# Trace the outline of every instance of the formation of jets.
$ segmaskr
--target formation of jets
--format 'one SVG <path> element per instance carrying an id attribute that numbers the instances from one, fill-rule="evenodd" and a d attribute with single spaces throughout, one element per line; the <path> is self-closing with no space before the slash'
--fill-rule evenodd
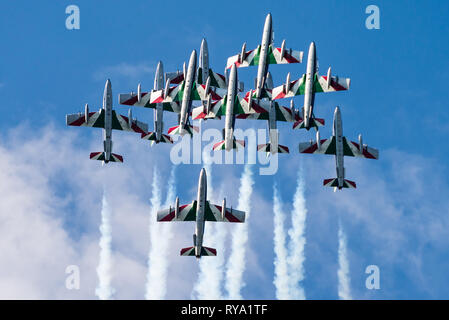
<path id="1" fill-rule="evenodd" d="M 289 147 L 280 144 L 277 129 L 277 121 L 291 122 L 293 129 L 316 129 L 316 141 L 299 143 L 299 153 L 335 155 L 337 177 L 324 180 L 323 185 L 339 189 L 357 187 L 355 182 L 345 179 L 344 156 L 352 156 L 378 160 L 379 154 L 378 150 L 364 145 L 360 134 L 357 142 L 348 141 L 343 135 L 340 107 L 335 108 L 333 127 L 333 135 L 328 139 L 320 139 L 319 127 L 325 126 L 325 120 L 314 116 L 315 94 L 349 90 L 351 79 L 332 75 L 330 66 L 326 75 L 319 75 L 315 42 L 310 43 L 307 59 L 306 73 L 296 80 L 291 81 L 291 73 L 287 74 L 285 83 L 275 87 L 268 67 L 273 64 L 285 64 L 302 63 L 304 52 L 287 48 L 283 39 L 280 48 L 274 45 L 274 41 L 271 14 L 267 14 L 265 21 L 261 43 L 253 50 L 247 51 L 245 42 L 239 53 L 228 58 L 223 74 L 216 73 L 209 65 L 209 52 L 206 39 L 202 40 L 198 60 L 196 50 L 192 51 L 188 63 L 180 70 L 164 73 L 163 62 L 158 62 L 152 91 L 142 91 L 141 85 L 137 84 L 137 92 L 119 94 L 119 103 L 124 106 L 150 108 L 154 109 L 154 131 L 148 131 L 148 125 L 133 118 L 130 108 L 127 116 L 120 115 L 113 110 L 111 82 L 107 80 L 105 87 L 102 107 L 99 112 L 90 112 L 87 103 L 84 113 L 66 115 L 67 126 L 85 126 L 102 128 L 104 133 L 104 150 L 100 152 L 92 152 L 89 158 L 105 162 L 123 162 L 123 157 L 112 152 L 112 129 L 139 133 L 142 139 L 149 140 L 153 143 L 173 143 L 171 136 L 176 134 L 193 136 L 199 129 L 193 125 L 193 120 L 220 119 L 224 116 L 223 140 L 213 146 L 214 150 L 224 150 L 228 151 L 245 147 L 245 141 L 237 140 L 234 135 L 236 119 L 255 120 L 266 120 L 268 124 L 268 142 L 257 146 L 257 150 L 268 154 L 289 153 Z M 210 204 L 207 200 L 206 172 L 202 168 L 199 179 L 197 199 L 190 204 L 180 206 L 177 197 L 174 208 L 158 211 L 157 221 L 196 221 L 196 227 L 192 247 L 181 249 L 181 255 L 190 256 L 216 256 L 216 250 L 202 246 L 205 221 L 244 222 L 245 212 L 226 208 L 226 199 L 221 206 Z M 254 88 L 244 93 L 244 84 L 238 80 L 238 69 L 257 65 L 257 76 L 254 82 Z M 164 111 L 178 113 L 178 124 L 169 128 L 164 135 Z M 293 96 L 304 95 L 303 108 L 295 109 Z M 282 106 L 280 101 L 291 98 L 289 107 Z"/>

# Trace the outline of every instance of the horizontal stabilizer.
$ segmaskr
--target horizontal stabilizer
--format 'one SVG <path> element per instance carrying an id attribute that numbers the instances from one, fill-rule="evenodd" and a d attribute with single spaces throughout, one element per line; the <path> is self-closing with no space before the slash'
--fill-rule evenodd
<path id="1" fill-rule="evenodd" d="M 334 179 L 325 179 L 323 182 L 323 186 L 332 187 L 339 188 L 337 189 L 346 188 L 356 188 L 356 183 L 352 181 L 344 179 L 343 180 L 343 184 L 344 185 L 340 186 L 337 178 L 332 178 Z"/>
<path id="2" fill-rule="evenodd" d="M 192 137 L 194 131 L 199 132 L 199 128 L 195 126 L 188 125 L 183 128 L 182 129 L 179 125 L 177 126 L 176 126 L 169 128 L 168 133 L 169 134 L 173 135 L 176 134 L 184 135 L 186 133 L 190 134 Z"/>
<path id="3" fill-rule="evenodd" d="M 245 147 L 245 141 L 243 140 L 238 140 L 234 139 L 232 144 L 232 148 L 235 149 L 237 149 L 241 147 Z M 225 140 L 224 140 L 217 143 L 213 146 L 213 150 L 215 151 L 220 150 L 225 150 L 226 148 Z"/>
<path id="4" fill-rule="evenodd" d="M 200 256 L 216 256 L 216 249 L 212 248 L 204 247 L 202 247 Z M 182 256 L 195 256 L 195 247 L 189 247 L 181 249 L 180 254 Z"/>
<path id="5" fill-rule="evenodd" d="M 105 153 L 103 152 L 92 152 L 90 155 L 90 159 L 93 160 L 98 160 L 106 162 L 118 162 L 123 163 L 123 157 L 120 155 L 112 153 L 110 159 L 106 160 L 105 157 Z"/>
<path id="6" fill-rule="evenodd" d="M 325 122 L 325 120 L 320 118 L 311 118 L 310 121 L 310 127 L 317 127 L 324 126 Z M 303 119 L 300 119 L 293 124 L 293 129 L 301 129 L 306 128 L 304 123 Z"/>
<path id="7" fill-rule="evenodd" d="M 173 143 L 173 141 L 171 137 L 167 135 L 163 134 L 162 133 L 161 140 L 159 141 L 157 141 L 157 136 L 155 132 L 150 132 L 146 133 L 142 133 L 141 138 L 145 140 L 148 140 L 153 141 L 157 143 L 161 142 L 164 143 Z"/>
<path id="8" fill-rule="evenodd" d="M 278 146 L 277 151 L 272 152 L 271 147 L 272 149 L 271 143 L 267 143 L 269 144 L 261 144 L 257 146 L 257 150 L 261 152 L 272 153 L 289 153 L 289 149 L 287 146 L 279 145 Z"/>

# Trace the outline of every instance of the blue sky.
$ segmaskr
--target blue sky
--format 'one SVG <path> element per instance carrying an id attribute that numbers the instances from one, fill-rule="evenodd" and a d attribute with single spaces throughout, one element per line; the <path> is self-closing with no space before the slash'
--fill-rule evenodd
<path id="1" fill-rule="evenodd" d="M 290 147 L 291 155 L 280 155 L 280 170 L 276 176 L 258 176 L 256 168 L 254 193 L 269 205 L 261 212 L 252 212 L 250 244 L 253 248 L 263 275 L 245 271 L 244 298 L 274 298 L 272 236 L 266 237 L 262 221 L 272 223 L 273 181 L 279 186 L 286 211 L 290 210 L 300 162 L 305 172 L 308 215 L 304 289 L 308 298 L 337 299 L 337 231 L 340 218 L 347 233 L 353 298 L 448 298 L 446 269 L 449 265 L 449 257 L 446 252 L 448 200 L 444 196 L 449 189 L 447 158 L 449 151 L 446 137 L 449 133 L 447 106 L 449 95 L 447 90 L 449 62 L 448 26 L 449 4 L 441 1 L 323 1 L 319 3 L 300 1 L 256 1 L 242 2 L 92 1 L 44 1 L 35 2 L 22 1 L 0 3 L 0 36 L 3 44 L 0 62 L 0 92 L 3 112 L 0 121 L 2 147 L 11 152 L 27 152 L 11 142 L 58 145 L 65 140 L 79 153 L 75 158 L 85 162 L 85 170 L 99 170 L 99 164 L 89 162 L 88 153 L 101 147 L 100 131 L 65 127 L 65 114 L 83 111 L 86 101 L 94 111 L 100 107 L 105 80 L 111 78 L 115 108 L 125 114 L 128 110 L 118 105 L 116 95 L 134 90 L 140 81 L 145 91 L 152 86 L 156 64 L 162 59 L 166 71 L 180 69 L 193 49 L 199 49 L 202 36 L 208 39 L 211 67 L 221 74 L 228 56 L 238 53 L 244 41 L 250 50 L 259 44 L 266 13 L 272 12 L 276 45 L 286 38 L 287 46 L 307 52 L 310 42 L 315 40 L 321 73 L 331 66 L 334 74 L 351 78 L 351 90 L 344 93 L 316 95 L 315 115 L 328 121 L 320 133 L 323 138 L 331 134 L 332 115 L 336 104 L 341 106 L 345 135 L 353 140 L 362 132 L 365 143 L 380 150 L 380 161 L 345 160 L 347 176 L 358 183 L 358 190 L 334 193 L 321 187 L 321 180 L 335 175 L 333 158 L 297 155 L 297 143 L 311 139 L 314 133 L 292 131 L 289 124 L 280 124 L 280 142 Z M 83 196 L 73 194 L 82 186 L 74 186 L 70 168 L 64 168 L 64 159 L 59 159 L 55 171 L 41 178 L 66 214 L 62 218 L 63 231 L 68 234 L 68 244 L 97 239 L 102 186 L 89 183 L 84 192 L 91 195 L 88 206 L 82 207 Z M 115 150 L 125 156 L 123 168 L 110 169 L 119 177 L 137 177 L 134 182 L 127 181 L 129 199 L 148 204 L 151 193 L 152 166 L 160 167 L 163 179 L 168 180 L 170 166 L 167 162 L 170 146 L 150 148 L 136 137 L 114 132 Z M 193 199 L 200 165 L 178 167 L 178 193 L 183 203 Z M 215 166 L 213 180 L 215 185 L 238 182 L 243 166 Z M 282 84 L 288 71 L 297 79 L 305 70 L 305 64 L 270 66 L 275 85 Z M 381 291 L 365 290 L 365 266 L 376 263 L 381 269 Z M 79 5 L 81 15 L 81 30 L 67 30 L 65 8 L 71 4 Z M 380 30 L 365 29 L 365 7 L 375 3 L 380 9 Z M 245 82 L 245 89 L 251 89 L 257 69 L 239 69 L 239 78 Z M 145 266 L 147 239 L 143 239 L 133 258 Z M 152 126 L 152 111 L 134 109 L 133 115 Z M 238 128 L 266 128 L 266 123 L 237 121 Z M 193 226 L 179 226 L 176 230 L 188 229 L 179 243 L 190 244 Z M 40 167 L 48 155 L 42 154 L 28 160 L 26 165 Z M 165 113 L 166 128 L 175 124 L 177 116 Z M 196 261 L 179 260 L 192 270 L 196 270 Z M 224 120 L 208 123 L 204 125 L 220 128 Z M 138 298 L 138 294 L 123 294 L 122 298 Z M 126 248 L 118 239 L 114 249 Z M 168 285 L 169 294 L 176 291 L 174 284 Z M 236 203 L 239 197 L 233 191 L 230 197 Z M 48 131 L 56 132 L 56 136 L 44 137 Z M 296 107 L 302 105 L 301 98 L 295 98 Z M 171 254 L 177 254 L 178 247 L 171 247 Z M 87 218 L 87 207 L 95 209 Z M 95 273 L 88 278 L 95 284 Z M 114 184 L 126 183 L 116 178 Z"/>

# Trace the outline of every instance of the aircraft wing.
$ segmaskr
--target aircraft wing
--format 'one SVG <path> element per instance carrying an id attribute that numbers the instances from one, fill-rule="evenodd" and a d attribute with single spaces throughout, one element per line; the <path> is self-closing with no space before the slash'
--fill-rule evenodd
<path id="1" fill-rule="evenodd" d="M 196 219 L 196 210 L 197 204 L 196 200 L 190 204 L 179 206 L 179 211 L 177 217 L 176 215 L 175 208 L 171 208 L 163 210 L 158 211 L 157 214 L 157 221 L 161 222 L 180 221 L 195 221 Z"/>
<path id="2" fill-rule="evenodd" d="M 327 76 L 320 76 L 316 75 L 314 83 L 314 93 L 324 92 L 328 92 L 341 91 L 348 90 L 350 86 L 350 78 L 340 78 L 332 76 L 331 81 L 329 86 L 327 86 Z M 273 100 L 292 97 L 299 95 L 303 95 L 305 92 L 305 73 L 301 78 L 300 78 L 291 82 L 290 83 L 288 92 L 286 89 L 286 84 L 276 87 L 272 91 L 272 98 Z"/>
<path id="3" fill-rule="evenodd" d="M 334 136 L 330 137 L 332 138 L 326 139 L 321 139 L 320 142 L 320 147 L 318 147 L 317 143 L 312 141 L 310 142 L 299 143 L 299 151 L 300 153 L 319 154 L 331 154 L 335 155 L 336 153 L 336 140 Z"/>
<path id="4" fill-rule="evenodd" d="M 379 152 L 377 149 L 364 145 L 363 146 L 362 150 L 360 150 L 360 144 L 356 142 L 350 141 L 349 141 L 345 138 L 343 138 L 344 146 L 344 154 L 348 156 L 352 156 L 365 158 L 370 159 L 379 159 Z"/>
<path id="5" fill-rule="evenodd" d="M 317 143 L 310 142 L 300 143 L 299 146 L 299 152 L 302 153 L 329 154 L 336 155 L 336 138 L 333 136 L 332 138 L 320 140 L 320 145 L 319 149 Z M 358 143 L 346 140 L 346 137 L 343 137 L 343 152 L 344 156 L 361 157 L 371 159 L 379 159 L 379 154 L 378 150 L 364 145 L 362 151 L 361 151 Z"/>
<path id="6" fill-rule="evenodd" d="M 222 99 L 218 101 L 212 102 L 208 114 L 203 106 L 192 109 L 192 117 L 194 120 L 205 119 L 219 119 L 226 114 L 227 96 L 225 95 Z M 249 105 L 249 99 L 240 97 L 241 96 L 236 95 L 233 112 L 236 116 L 246 114 L 267 112 L 267 101 L 260 101 L 258 102 L 254 100 L 251 101 L 251 108 Z M 265 105 L 265 108 L 261 106 L 261 105 Z"/>
<path id="7" fill-rule="evenodd" d="M 221 116 L 225 115 L 225 111 L 226 111 L 225 105 L 223 105 L 224 100 L 222 98 L 221 100 L 213 102 L 211 102 L 211 104 L 209 112 L 207 114 L 207 110 L 202 106 L 197 107 L 192 110 L 192 119 L 194 120 L 207 119 L 221 119 Z"/>
<path id="8" fill-rule="evenodd" d="M 293 114 L 291 109 L 281 106 L 276 102 L 274 102 L 274 107 L 276 110 L 276 121 L 294 122 L 299 120 L 298 115 Z M 263 120 L 269 120 L 269 111 L 270 105 L 267 106 L 265 101 L 260 101 L 260 106 L 265 110 L 262 112 L 256 112 L 244 114 L 237 115 L 236 118 L 240 119 Z"/>
<path id="9" fill-rule="evenodd" d="M 83 126 L 103 128 L 105 127 L 105 112 L 102 108 L 99 112 L 90 112 L 89 117 L 87 123 L 85 120 L 85 114 L 81 113 L 75 114 L 70 114 L 66 116 L 66 121 L 67 125 L 74 126 Z M 119 130 L 141 133 L 145 133 L 148 132 L 148 125 L 144 123 L 137 120 L 133 120 L 130 127 L 128 117 L 118 114 L 113 109 L 112 114 L 112 129 Z"/>
<path id="10" fill-rule="evenodd" d="M 147 92 L 142 92 L 140 101 L 138 101 L 138 96 L 136 93 L 124 94 L 119 94 L 119 103 L 123 105 L 134 106 L 149 108 L 156 108 L 158 103 L 162 103 L 163 109 L 165 111 L 177 113 L 181 113 L 181 107 L 179 102 L 169 101 L 171 102 L 165 102 L 163 97 L 164 91 L 162 90 L 155 91 Z"/>
<path id="11" fill-rule="evenodd" d="M 210 82 L 210 86 L 218 88 L 227 89 L 226 80 L 225 76 L 214 72 L 212 69 L 209 69 Z M 202 78 L 202 73 L 203 71 L 201 67 L 199 67 L 198 70 L 197 75 L 197 79 L 200 79 Z M 197 81 L 197 83 L 201 83 L 198 80 Z"/>
<path id="12" fill-rule="evenodd" d="M 285 49 L 283 57 L 281 54 L 281 48 L 274 47 L 273 45 L 268 46 L 267 59 L 267 64 L 279 64 L 300 63 L 302 62 L 303 52 L 301 51 L 295 51 L 291 49 Z M 256 49 L 249 51 L 245 52 L 244 59 L 241 59 L 240 54 L 235 55 L 228 58 L 227 63 L 227 69 L 231 68 L 234 63 L 238 67 L 245 67 L 259 65 L 261 46 L 259 45 Z"/>
<path id="13" fill-rule="evenodd" d="M 66 124 L 70 126 L 82 126 L 93 127 L 104 128 L 105 124 L 104 123 L 104 112 L 102 108 L 99 112 L 89 112 L 89 117 L 87 123 L 85 120 L 85 114 L 83 113 L 71 114 L 66 115 Z"/>
<path id="14" fill-rule="evenodd" d="M 222 215 L 222 206 L 211 204 L 207 200 L 206 205 L 205 215 L 204 217 L 205 221 L 228 222 L 241 223 L 245 221 L 245 212 L 241 211 L 231 208 L 225 208 L 225 213 L 223 218 Z"/>

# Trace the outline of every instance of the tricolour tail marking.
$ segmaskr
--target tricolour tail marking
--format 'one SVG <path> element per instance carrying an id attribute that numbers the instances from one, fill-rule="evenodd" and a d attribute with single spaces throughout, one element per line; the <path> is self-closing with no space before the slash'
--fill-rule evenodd
<path id="1" fill-rule="evenodd" d="M 200 256 L 216 256 L 217 254 L 217 253 L 216 249 L 202 246 L 204 247 L 201 248 L 201 252 Z M 180 254 L 182 256 L 195 256 L 195 247 L 189 247 L 181 249 Z"/>
<path id="2" fill-rule="evenodd" d="M 314 118 L 310 119 L 310 127 L 319 127 L 324 126 L 325 122 L 325 120 L 320 118 Z M 293 129 L 302 129 L 306 128 L 303 119 L 300 119 L 293 124 Z"/>
<path id="3" fill-rule="evenodd" d="M 243 140 L 238 140 L 234 139 L 233 141 L 232 148 L 234 149 L 238 149 L 241 147 L 245 147 L 245 141 Z M 226 148 L 225 142 L 224 140 L 217 143 L 213 146 L 213 150 L 215 151 L 220 150 L 225 150 Z"/>
<path id="4" fill-rule="evenodd" d="M 272 148 L 271 143 L 266 143 L 268 144 L 261 144 L 257 146 L 257 150 L 261 152 L 262 152 L 270 153 Z M 278 146 L 277 151 L 272 153 L 289 153 L 289 149 L 287 146 L 279 145 Z"/>
<path id="5" fill-rule="evenodd" d="M 188 125 L 183 128 L 182 128 L 178 125 L 170 128 L 169 127 L 168 134 L 174 135 L 172 134 L 177 134 L 184 135 L 186 132 L 192 136 L 193 136 L 193 131 L 199 132 L 199 128 L 196 126 Z"/>
<path id="6" fill-rule="evenodd" d="M 339 186 L 337 177 L 332 179 L 325 179 L 323 182 L 323 186 L 339 188 L 339 189 L 344 188 L 356 188 L 356 183 L 352 181 L 344 179 L 343 182 L 343 186 Z"/>
<path id="7" fill-rule="evenodd" d="M 105 159 L 105 153 L 103 152 L 92 152 L 90 155 L 90 159 L 93 160 L 97 160 L 108 162 L 118 162 L 123 163 L 123 157 L 120 155 L 112 153 L 110 159 L 107 161 Z"/>
<path id="8" fill-rule="evenodd" d="M 155 132 L 150 132 L 146 133 L 142 133 L 141 138 L 145 140 L 149 140 L 153 142 L 160 143 L 158 142 L 167 143 L 173 143 L 173 141 L 171 137 L 167 135 L 163 134 L 162 133 L 161 140 L 159 141 L 157 141 L 157 137 Z"/>

